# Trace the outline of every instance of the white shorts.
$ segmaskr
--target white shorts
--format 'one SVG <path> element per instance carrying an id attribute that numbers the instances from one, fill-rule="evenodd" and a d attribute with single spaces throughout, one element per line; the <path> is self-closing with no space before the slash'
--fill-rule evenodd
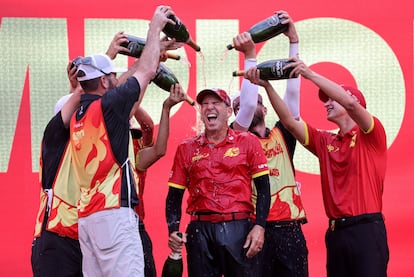
<path id="1" fill-rule="evenodd" d="M 82 263 L 83 275 L 86 277 L 106 276 L 104 277 L 115 276 L 144 276 L 144 262 L 142 244 L 138 229 L 138 217 L 132 209 L 125 207 L 107 210 L 94 213 L 86 217 L 79 218 L 78 226 L 79 228 L 79 240 L 83 257 Z"/>

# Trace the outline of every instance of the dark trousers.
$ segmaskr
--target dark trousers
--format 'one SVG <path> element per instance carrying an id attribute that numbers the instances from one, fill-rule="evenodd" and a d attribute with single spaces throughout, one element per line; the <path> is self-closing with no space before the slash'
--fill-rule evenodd
<path id="1" fill-rule="evenodd" d="M 330 221 L 328 229 L 326 233 L 325 240 L 327 251 L 327 276 L 332 277 L 346 277 L 350 276 L 357 277 L 382 277 L 387 276 L 387 266 L 389 258 L 389 252 L 385 225 L 381 213 L 374 213 L 334 220 L 335 222 Z"/>
<path id="2" fill-rule="evenodd" d="M 258 255 L 259 264 L 257 270 L 257 276 L 266 277 L 271 277 L 275 276 L 282 277 L 305 277 L 309 276 L 308 271 L 308 251 L 305 238 L 301 228 L 301 223 L 298 221 L 291 221 L 287 222 L 266 222 L 265 240 L 263 250 Z"/>
<path id="3" fill-rule="evenodd" d="M 252 222 L 248 219 L 239 220 L 224 222 L 214 223 L 203 221 L 191 221 L 187 228 L 187 241 L 186 245 L 187 255 L 188 277 L 200 277 L 204 276 L 215 277 L 220 277 L 224 275 L 226 277 L 256 277 L 253 268 L 253 264 L 257 262 L 257 256 L 249 259 L 246 256 L 247 249 L 242 249 L 247 236 L 252 227 Z"/>
<path id="4" fill-rule="evenodd" d="M 141 239 L 143 248 L 144 258 L 144 262 L 145 266 L 144 271 L 145 277 L 156 277 L 156 269 L 153 254 L 153 249 L 152 242 L 149 236 L 149 235 L 145 229 L 145 225 L 141 220 L 139 223 L 139 232 Z"/>
<path id="5" fill-rule="evenodd" d="M 69 277 L 82 276 L 82 254 L 80 248 L 79 241 L 66 237 L 59 236 L 58 234 L 44 230 L 39 238 L 34 238 L 32 245 L 31 263 L 34 277 Z"/>

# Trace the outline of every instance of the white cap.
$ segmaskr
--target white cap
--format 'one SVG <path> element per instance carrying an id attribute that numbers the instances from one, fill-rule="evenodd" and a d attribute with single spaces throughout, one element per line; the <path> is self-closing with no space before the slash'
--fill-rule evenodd
<path id="1" fill-rule="evenodd" d="M 77 72 L 82 71 L 85 73 L 85 76 L 77 77 L 77 81 L 82 81 L 94 79 L 111 73 L 124 72 L 126 71 L 126 69 L 116 68 L 115 67 L 111 59 L 107 55 L 103 54 L 93 54 L 93 55 L 82 58 L 79 62 L 78 68 Z"/>
<path id="2" fill-rule="evenodd" d="M 62 96 L 56 103 L 54 109 L 54 114 L 56 115 L 62 108 L 65 104 L 70 98 L 72 95 L 73 94 L 69 94 Z"/>

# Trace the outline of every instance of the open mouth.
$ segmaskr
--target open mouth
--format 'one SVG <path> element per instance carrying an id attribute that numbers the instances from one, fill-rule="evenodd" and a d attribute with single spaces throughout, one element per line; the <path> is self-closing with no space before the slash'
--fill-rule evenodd
<path id="1" fill-rule="evenodd" d="M 210 122 L 212 122 L 216 120 L 217 119 L 217 115 L 215 114 L 208 114 L 207 116 L 207 120 Z"/>

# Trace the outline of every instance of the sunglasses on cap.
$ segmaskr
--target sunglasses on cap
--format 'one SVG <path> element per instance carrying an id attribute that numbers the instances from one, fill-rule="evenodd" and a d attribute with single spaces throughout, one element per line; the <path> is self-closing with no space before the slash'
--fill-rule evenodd
<path id="1" fill-rule="evenodd" d="M 73 65 L 78 67 L 78 66 L 82 64 L 82 65 L 86 65 L 91 67 L 97 70 L 106 75 L 109 75 L 111 72 L 108 73 L 99 68 L 93 64 L 93 61 L 91 57 L 78 57 L 74 59 L 72 63 Z"/>

